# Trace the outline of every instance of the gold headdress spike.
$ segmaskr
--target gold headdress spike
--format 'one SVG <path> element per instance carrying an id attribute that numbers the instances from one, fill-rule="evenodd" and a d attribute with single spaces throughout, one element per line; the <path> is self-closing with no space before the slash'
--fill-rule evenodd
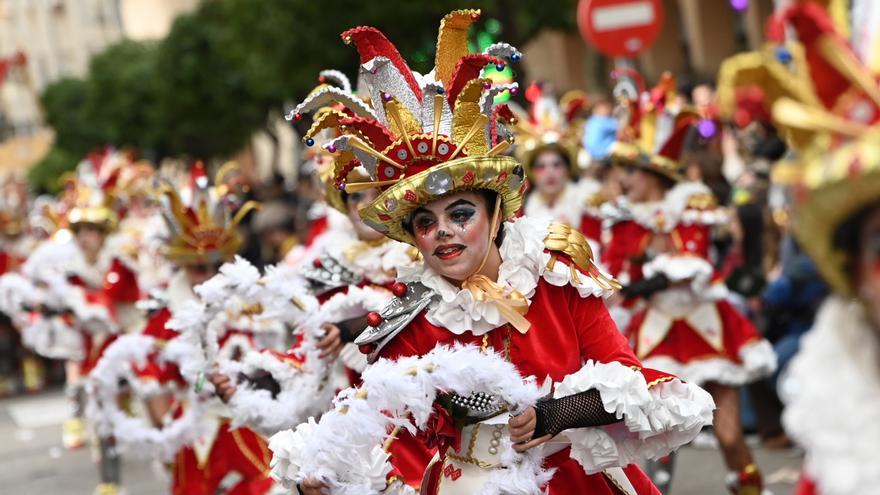
<path id="1" fill-rule="evenodd" d="M 505 127 L 511 120 L 510 110 L 494 104 L 500 86 L 480 77 L 486 64 L 501 66 L 521 58 L 520 52 L 506 43 L 493 44 L 482 53 L 469 54 L 467 46 L 467 29 L 479 16 L 479 10 L 460 10 L 443 17 L 438 35 L 436 65 L 433 75 L 421 76 L 412 72 L 391 42 L 374 27 L 357 27 L 342 34 L 343 40 L 358 50 L 362 67 L 361 80 L 372 104 L 352 93 L 350 89 L 326 86 L 315 90 L 291 112 L 291 118 L 299 119 L 303 113 L 316 112 L 329 103 L 339 104 L 332 118 L 315 117 L 313 127 L 335 130 L 338 134 L 322 146 L 334 156 L 335 187 L 351 192 L 372 186 L 382 190 L 380 200 L 362 210 L 361 215 L 369 225 L 395 239 L 411 242 L 410 236 L 402 227 L 403 219 L 410 211 L 424 202 L 457 189 L 492 189 L 504 197 L 504 217 L 510 217 L 520 208 L 524 171 L 513 159 L 498 155 L 509 146 L 510 133 Z M 369 185 L 361 181 L 353 182 L 348 175 L 355 170 L 364 170 L 369 176 Z M 316 142 L 311 133 L 304 138 L 307 145 L 314 146 Z M 503 89 L 515 89 L 515 85 L 505 85 Z"/>
<path id="2" fill-rule="evenodd" d="M 795 151 L 798 173 L 786 173 L 794 189 L 793 230 L 806 252 L 815 260 L 822 275 L 837 292 L 855 297 L 853 281 L 848 266 L 847 253 L 834 244 L 837 229 L 861 210 L 880 201 L 880 97 L 880 88 L 870 69 L 857 55 L 862 54 L 869 61 L 877 47 L 854 46 L 844 37 L 851 32 L 859 44 L 876 37 L 864 32 L 863 26 L 850 30 L 847 20 L 835 7 L 842 3 L 832 0 L 826 3 L 832 11 L 830 15 L 817 3 L 799 2 L 777 13 L 768 25 L 772 44 L 757 53 L 741 55 L 728 60 L 722 65 L 720 92 L 722 103 L 731 99 L 730 94 L 739 89 L 756 86 L 766 87 L 767 106 L 772 108 L 773 120 L 784 132 Z M 787 31 L 797 34 L 797 44 L 784 43 Z M 731 110 L 729 106 L 721 106 L 730 117 Z"/>
<path id="3" fill-rule="evenodd" d="M 188 187 L 184 189 L 167 183 L 160 187 L 162 213 L 170 232 L 165 251 L 166 257 L 181 265 L 208 264 L 220 264 L 232 258 L 240 250 L 243 240 L 237 228 L 248 213 L 259 207 L 257 202 L 251 201 L 241 202 L 241 192 L 245 184 L 236 164 L 226 164 L 218 171 L 214 185 L 210 184 L 203 162 L 196 162 L 191 169 Z"/>

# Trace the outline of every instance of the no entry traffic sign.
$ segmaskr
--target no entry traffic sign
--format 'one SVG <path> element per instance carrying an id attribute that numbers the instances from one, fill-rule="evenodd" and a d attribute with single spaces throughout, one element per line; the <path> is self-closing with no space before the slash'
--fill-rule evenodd
<path id="1" fill-rule="evenodd" d="M 659 0 L 580 0 L 577 15 L 578 26 L 583 37 L 603 54 L 616 57 L 632 57 L 649 48 L 659 35 L 663 20 L 663 12 Z"/>

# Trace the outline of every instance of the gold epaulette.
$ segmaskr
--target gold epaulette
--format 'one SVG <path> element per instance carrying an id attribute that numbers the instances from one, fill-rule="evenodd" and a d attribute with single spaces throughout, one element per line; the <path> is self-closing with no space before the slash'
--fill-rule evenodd
<path id="1" fill-rule="evenodd" d="M 547 264 L 547 269 L 553 270 L 560 253 L 566 255 L 571 261 L 570 268 L 572 282 L 580 283 L 579 270 L 591 278 L 601 287 L 609 290 L 620 289 L 621 285 L 614 279 L 603 274 L 594 264 L 592 250 L 587 240 L 581 232 L 567 225 L 552 223 L 548 228 L 548 234 L 544 241 L 545 248 L 551 252 L 551 257 Z"/>
<path id="2" fill-rule="evenodd" d="M 694 194 L 688 197 L 687 204 L 687 208 L 691 209 L 706 210 L 715 209 L 718 205 L 715 196 L 709 192 Z"/>

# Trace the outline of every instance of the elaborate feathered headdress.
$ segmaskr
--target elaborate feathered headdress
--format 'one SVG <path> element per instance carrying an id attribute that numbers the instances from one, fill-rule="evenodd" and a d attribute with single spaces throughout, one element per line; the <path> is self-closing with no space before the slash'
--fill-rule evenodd
<path id="1" fill-rule="evenodd" d="M 801 2 L 777 13 L 769 24 L 772 43 L 762 50 L 734 56 L 723 63 L 719 79 L 719 98 L 722 112 L 733 116 L 736 91 L 744 87 L 761 86 L 772 108 L 773 121 L 797 151 L 799 173 L 794 179 L 794 231 L 804 249 L 815 259 L 823 276 L 840 294 L 853 295 L 853 284 L 847 266 L 846 253 L 834 244 L 835 234 L 842 224 L 866 207 L 880 201 L 880 86 L 874 73 L 860 60 L 859 55 L 867 62 L 876 57 L 877 23 L 873 22 L 874 35 L 862 34 L 852 39 L 870 41 L 872 46 L 850 45 L 823 7 L 810 2 Z M 788 26 L 797 34 L 799 44 L 783 43 Z"/>
<path id="2" fill-rule="evenodd" d="M 516 154 L 530 176 L 533 162 L 539 153 L 548 149 L 553 149 L 563 153 L 568 161 L 571 175 L 576 177 L 582 164 L 580 157 L 580 142 L 583 126 L 578 114 L 588 105 L 588 97 L 581 91 L 570 91 L 557 101 L 555 97 L 545 91 L 541 83 L 532 83 L 526 91 L 526 97 L 531 104 L 527 118 L 519 118 L 516 122 Z"/>
<path id="3" fill-rule="evenodd" d="M 633 165 L 655 172 L 674 180 L 682 179 L 680 159 L 686 139 L 698 117 L 693 109 L 677 107 L 675 103 L 676 91 L 676 81 L 670 73 L 665 73 L 655 87 L 646 92 L 641 78 L 634 70 L 622 69 L 611 73 L 617 82 L 614 92 L 618 105 L 616 112 L 621 121 L 618 134 L 618 140 L 611 146 L 610 157 L 614 162 Z"/>
<path id="4" fill-rule="evenodd" d="M 306 144 L 315 145 L 314 136 L 323 129 L 334 128 L 341 134 L 323 147 L 334 154 L 335 186 L 350 191 L 376 186 L 383 191 L 379 198 L 360 212 L 364 222 L 391 238 L 412 243 L 411 235 L 403 228 L 403 220 L 415 208 L 456 190 L 467 189 L 490 189 L 501 194 L 504 217 L 511 217 L 521 206 L 525 172 L 515 159 L 500 154 L 509 147 L 511 133 L 502 125 L 511 123 L 513 115 L 505 105 L 494 105 L 495 95 L 514 88 L 515 84 L 495 84 L 480 75 L 486 64 L 502 66 L 507 62 L 519 60 L 521 53 L 505 42 L 492 45 L 483 53 L 469 54 L 467 46 L 467 29 L 479 16 L 479 10 L 460 10 L 446 15 L 440 24 L 434 70 L 424 76 L 413 72 L 390 41 L 377 28 L 359 27 L 342 33 L 343 41 L 355 46 L 360 56 L 360 77 L 372 102 L 372 106 L 345 88 L 329 86 L 313 93 L 293 111 L 293 119 L 336 102 L 344 108 L 325 112 L 317 118 L 305 137 Z M 371 177 L 368 183 L 352 184 L 347 182 L 349 172 L 360 165 Z"/>
<path id="5" fill-rule="evenodd" d="M 218 170 L 212 187 L 202 163 L 198 161 L 191 169 L 189 186 L 182 193 L 172 184 L 163 184 L 158 191 L 162 194 L 162 213 L 170 232 L 165 252 L 169 259 L 180 265 L 189 265 L 205 263 L 219 264 L 232 259 L 241 247 L 243 240 L 237 227 L 247 214 L 259 205 L 253 201 L 242 202 L 242 193 L 244 189 L 242 178 L 235 162 L 229 162 Z"/>

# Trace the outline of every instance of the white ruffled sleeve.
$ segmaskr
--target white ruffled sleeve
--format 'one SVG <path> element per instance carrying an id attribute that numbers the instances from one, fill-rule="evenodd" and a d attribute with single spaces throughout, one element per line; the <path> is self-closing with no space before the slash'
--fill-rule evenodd
<path id="1" fill-rule="evenodd" d="M 580 370 L 566 377 L 555 386 L 554 397 L 559 398 L 594 389 L 598 390 L 607 412 L 615 414 L 621 421 L 607 426 L 571 429 L 560 433 L 571 442 L 571 455 L 589 475 L 611 467 L 622 467 L 646 458 L 656 459 L 693 440 L 704 426 L 711 424 L 715 405 L 710 395 L 698 386 L 682 382 L 673 376 L 649 385 L 643 374 L 618 362 L 600 363 L 590 360 Z"/>

